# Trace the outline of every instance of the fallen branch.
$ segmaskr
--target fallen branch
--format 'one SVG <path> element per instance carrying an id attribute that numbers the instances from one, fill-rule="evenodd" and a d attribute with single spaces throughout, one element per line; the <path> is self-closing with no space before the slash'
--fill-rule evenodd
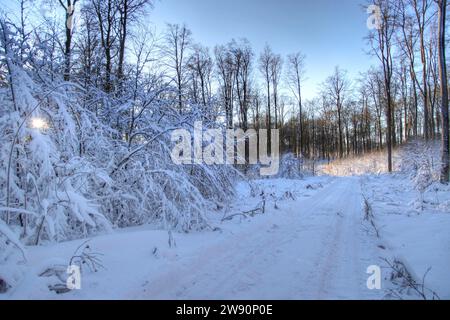
<path id="1" fill-rule="evenodd" d="M 235 217 L 239 216 L 243 216 L 245 218 L 250 217 L 248 216 L 253 217 L 258 214 L 264 214 L 264 207 L 260 207 L 255 209 L 239 213 L 234 214 L 227 216 L 222 219 L 222 222 L 231 220 Z"/>

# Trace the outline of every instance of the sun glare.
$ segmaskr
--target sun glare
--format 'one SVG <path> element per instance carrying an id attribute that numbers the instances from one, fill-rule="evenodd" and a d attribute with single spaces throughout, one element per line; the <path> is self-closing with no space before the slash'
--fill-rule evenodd
<path id="1" fill-rule="evenodd" d="M 48 124 L 46 120 L 42 118 L 36 117 L 31 119 L 31 127 L 34 129 L 43 130 L 48 129 Z"/>

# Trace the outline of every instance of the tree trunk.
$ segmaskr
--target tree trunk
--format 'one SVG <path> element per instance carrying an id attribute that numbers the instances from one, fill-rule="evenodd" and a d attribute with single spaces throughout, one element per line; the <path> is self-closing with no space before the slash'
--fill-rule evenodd
<path id="1" fill-rule="evenodd" d="M 439 69 L 441 86 L 441 96 L 442 134 L 442 154 L 441 183 L 449 183 L 449 122 L 448 89 L 445 48 L 446 42 L 445 35 L 446 13 L 447 0 L 441 0 L 438 2 L 439 10 L 439 39 L 438 43 L 439 55 Z"/>
<path id="2" fill-rule="evenodd" d="M 128 0 L 124 0 L 123 5 L 121 17 L 121 32 L 119 50 L 119 56 L 117 76 L 118 78 L 119 87 L 121 90 L 122 82 L 122 81 L 124 77 L 124 65 L 125 55 L 126 43 L 128 32 L 128 10 L 129 12 L 128 4 Z"/>
<path id="3" fill-rule="evenodd" d="M 65 59 L 64 64 L 64 81 L 70 81 L 71 66 L 72 46 L 73 32 L 72 34 L 73 28 L 73 17 L 75 10 L 75 5 L 78 0 L 75 0 L 72 4 L 72 0 L 67 0 L 66 5 L 60 0 L 60 3 L 66 12 L 65 15 L 65 32 L 66 40 L 65 38 L 64 59 Z"/>

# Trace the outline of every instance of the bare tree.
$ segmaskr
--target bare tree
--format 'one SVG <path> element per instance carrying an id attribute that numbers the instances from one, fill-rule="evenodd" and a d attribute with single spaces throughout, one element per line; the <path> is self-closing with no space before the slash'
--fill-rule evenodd
<path id="1" fill-rule="evenodd" d="M 85 88 L 88 88 L 90 85 L 99 87 L 100 83 L 100 64 L 96 62 L 99 58 L 99 52 L 101 49 L 101 40 L 99 36 L 99 29 L 96 16 L 92 14 L 94 12 L 90 3 L 81 8 L 82 22 L 82 29 L 78 38 L 77 45 L 79 52 L 79 57 L 81 68 L 82 81 Z M 97 115 L 97 108 L 95 111 Z"/>
<path id="2" fill-rule="evenodd" d="M 268 147 L 270 153 L 271 139 L 271 115 L 272 117 L 271 110 L 271 67 L 274 55 L 269 45 L 266 45 L 263 52 L 261 54 L 259 60 L 259 69 L 264 78 L 267 91 L 267 115 L 266 126 L 268 130 Z"/>
<path id="3" fill-rule="evenodd" d="M 226 115 L 226 125 L 228 129 L 233 129 L 233 96 L 235 80 L 235 69 L 234 60 L 229 46 L 216 46 L 215 51 L 216 66 L 218 70 L 218 76 L 221 87 L 223 103 Z"/>
<path id="4" fill-rule="evenodd" d="M 145 11 L 146 6 L 151 5 L 151 0 L 119 0 L 118 6 L 119 16 L 119 56 L 118 63 L 117 76 L 119 83 L 119 87 L 121 84 L 121 82 L 124 77 L 124 66 L 126 46 L 129 30 L 129 24 L 136 19 L 137 16 L 143 14 Z"/>
<path id="5" fill-rule="evenodd" d="M 430 110 L 430 131 L 432 135 L 431 138 L 434 139 L 436 138 L 436 134 L 440 132 L 440 111 L 437 105 L 439 98 L 439 65 L 438 42 L 438 37 L 436 36 L 438 33 L 438 19 L 436 19 L 435 23 L 431 23 L 429 31 L 430 35 L 429 36 L 430 38 L 427 44 L 428 60 L 428 83 Z"/>
<path id="6" fill-rule="evenodd" d="M 177 93 L 178 109 L 181 114 L 183 111 L 183 97 L 185 88 L 186 76 L 186 69 L 187 67 L 185 61 L 188 56 L 188 51 L 191 45 L 192 39 L 192 33 L 185 25 L 173 24 L 168 24 L 167 27 L 165 52 L 170 61 L 169 66 L 175 73 L 174 79 L 177 89 Z"/>
<path id="7" fill-rule="evenodd" d="M 244 130 L 248 130 L 248 112 L 250 105 L 251 91 L 250 93 L 251 85 L 251 75 L 253 59 L 253 52 L 249 42 L 244 38 L 241 42 L 233 42 L 232 53 L 234 58 L 236 85 L 236 94 L 239 108 L 240 122 Z"/>
<path id="8" fill-rule="evenodd" d="M 197 103 L 201 103 L 204 107 L 211 99 L 211 78 L 213 70 L 213 62 L 209 52 L 208 48 L 200 45 L 193 46 L 193 51 L 188 61 L 188 67 L 192 75 L 192 83 L 194 94 L 194 99 Z"/>
<path id="9" fill-rule="evenodd" d="M 305 74 L 305 56 L 299 52 L 298 53 L 292 54 L 288 56 L 287 77 L 287 81 L 296 100 L 298 105 L 298 129 L 296 135 L 297 142 L 296 143 L 297 148 L 296 153 L 299 158 L 302 152 L 302 123 L 303 119 L 302 114 L 303 110 L 302 101 L 302 85 L 304 80 Z"/>
<path id="10" fill-rule="evenodd" d="M 424 108 L 424 135 L 427 140 L 430 138 L 430 126 L 429 103 L 428 97 L 427 68 L 427 59 L 425 43 L 425 32 L 427 24 L 428 18 L 427 14 L 431 4 L 431 0 L 410 0 L 415 14 L 416 20 L 416 24 L 418 29 L 419 37 L 419 41 L 421 57 L 422 67 L 422 87 L 420 87 L 423 98 Z"/>
<path id="11" fill-rule="evenodd" d="M 395 31 L 396 12 L 392 3 L 388 0 L 377 0 L 373 3 L 380 8 L 380 25 L 375 31 L 370 34 L 369 38 L 369 42 L 372 48 L 373 53 L 377 56 L 381 63 L 383 68 L 384 84 L 385 95 L 387 108 L 386 109 L 387 135 L 386 144 L 387 142 L 388 160 L 388 171 L 392 172 L 393 168 L 392 161 L 392 152 L 393 120 L 392 122 L 393 112 L 392 85 L 393 77 L 393 38 Z"/>
<path id="12" fill-rule="evenodd" d="M 338 128 L 339 150 L 339 156 L 341 159 L 344 155 L 344 131 L 343 127 L 344 107 L 344 102 L 349 89 L 350 84 L 348 80 L 346 71 L 342 70 L 336 66 L 334 74 L 327 79 L 325 84 L 326 92 L 332 100 L 335 105 L 338 119 Z"/>
<path id="13" fill-rule="evenodd" d="M 118 55 L 113 51 L 117 40 L 117 35 L 115 31 L 117 27 L 117 18 L 119 6 L 117 0 L 91 0 L 93 9 L 98 21 L 101 43 L 105 56 L 105 71 L 104 90 L 108 93 L 112 92 L 113 89 L 112 78 L 113 59 Z"/>
<path id="14" fill-rule="evenodd" d="M 369 91 L 373 101 L 373 105 L 375 109 L 376 122 L 375 126 L 378 133 L 378 145 L 380 150 L 383 146 L 383 135 L 382 120 L 383 108 L 382 103 L 383 97 L 382 99 L 384 89 L 383 88 L 383 79 L 382 81 L 383 76 L 378 71 L 374 70 L 370 70 L 368 73 L 367 84 L 369 88 Z"/>
<path id="15" fill-rule="evenodd" d="M 147 110 L 156 98 L 156 96 L 152 94 L 148 97 L 145 92 L 141 92 L 141 82 L 145 82 L 146 87 L 152 88 L 155 87 L 158 79 L 158 75 L 148 75 L 147 77 L 143 77 L 146 67 L 153 61 L 152 57 L 156 46 L 153 38 L 149 37 L 150 32 L 143 32 L 143 36 L 138 38 L 134 36 L 132 48 L 133 55 L 136 61 L 134 66 L 132 84 L 129 89 L 128 95 L 131 99 L 132 103 L 129 112 L 129 120 L 128 129 L 126 133 L 126 139 L 128 142 L 128 150 L 130 151 L 134 139 L 137 138 L 134 131 L 139 123 L 140 119 L 144 117 Z"/>
<path id="16" fill-rule="evenodd" d="M 279 97 L 278 89 L 280 81 L 282 71 L 283 61 L 280 55 L 276 55 L 274 54 L 272 58 L 271 64 L 270 67 L 270 74 L 272 82 L 273 96 L 274 107 L 275 119 L 274 118 L 275 124 L 275 129 L 279 129 L 279 107 L 278 103 Z"/>
<path id="17" fill-rule="evenodd" d="M 409 73 L 412 83 L 413 107 L 414 114 L 413 125 L 414 136 L 418 137 L 418 98 L 417 87 L 421 88 L 420 86 L 415 69 L 416 63 L 416 41 L 417 43 L 415 25 L 413 16 L 408 11 L 407 0 L 399 0 L 398 13 L 398 18 L 396 19 L 396 23 L 401 33 L 401 39 L 398 40 L 398 46 L 409 63 L 409 68 L 408 66 Z"/>

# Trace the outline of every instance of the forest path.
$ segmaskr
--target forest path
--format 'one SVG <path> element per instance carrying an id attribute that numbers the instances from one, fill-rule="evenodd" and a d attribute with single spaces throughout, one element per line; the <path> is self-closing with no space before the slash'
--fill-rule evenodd
<path id="1" fill-rule="evenodd" d="M 358 177 L 342 177 L 336 179 L 310 197 L 283 204 L 276 216 L 265 217 L 245 228 L 239 230 L 222 241 L 205 246 L 192 254 L 170 264 L 153 279 L 149 279 L 143 288 L 143 292 L 130 291 L 127 298 L 146 299 L 374 299 L 381 298 L 382 292 L 369 290 L 366 285 L 368 275 L 366 269 L 377 262 L 374 246 L 362 225 L 363 215 L 361 189 Z"/>

